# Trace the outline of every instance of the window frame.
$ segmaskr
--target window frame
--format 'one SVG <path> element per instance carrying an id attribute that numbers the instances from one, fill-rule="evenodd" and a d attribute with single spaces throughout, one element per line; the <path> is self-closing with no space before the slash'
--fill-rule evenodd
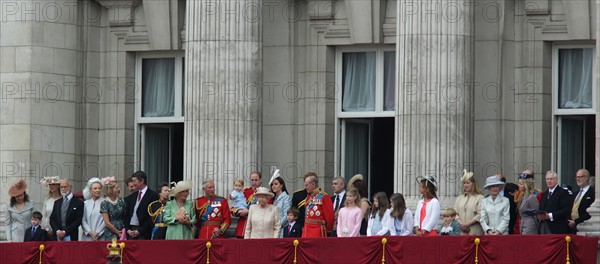
<path id="1" fill-rule="evenodd" d="M 552 48 L 552 116 L 551 123 L 552 127 L 551 160 L 551 168 L 558 173 L 560 166 L 560 155 L 561 143 L 559 135 L 559 123 L 563 123 L 558 120 L 563 116 L 574 116 L 597 115 L 597 98 L 596 80 L 597 76 L 596 69 L 596 52 L 595 44 L 591 43 L 570 43 L 572 44 L 555 43 Z M 587 48 L 593 48 L 592 56 L 594 61 L 592 64 L 592 107 L 584 109 L 559 109 L 559 85 L 558 81 L 559 71 L 559 50 L 564 49 L 584 49 Z M 564 177 L 570 177 L 567 175 L 559 175 L 559 181 L 564 181 Z M 597 129 L 598 124 L 596 124 L 596 131 Z"/>
<path id="2" fill-rule="evenodd" d="M 385 45 L 387 46 L 369 47 L 338 47 L 336 50 L 336 66 L 335 64 L 336 73 L 335 78 L 339 88 L 338 92 L 336 92 L 336 110 L 337 118 L 362 118 L 385 117 L 391 117 L 395 116 L 395 110 L 389 111 L 384 111 L 384 94 L 385 96 L 384 87 L 384 52 L 388 52 L 391 51 L 396 52 L 396 46 Z M 342 111 L 343 87 L 342 75 L 343 67 L 343 53 L 355 53 L 358 52 L 375 52 L 376 58 L 376 67 L 375 72 L 376 76 L 375 89 L 375 111 L 347 112 Z M 394 71 L 396 75 L 398 71 Z"/>
<path id="3" fill-rule="evenodd" d="M 552 55 L 552 100 L 553 116 L 560 115 L 581 115 L 596 114 L 597 102 L 596 98 L 597 94 L 596 88 L 596 62 L 592 63 L 592 107 L 583 109 L 559 109 L 559 85 L 558 80 L 559 72 L 559 50 L 564 49 L 580 49 L 591 48 L 593 51 L 592 56 L 595 62 L 596 51 L 594 44 L 556 44 L 553 46 Z"/>

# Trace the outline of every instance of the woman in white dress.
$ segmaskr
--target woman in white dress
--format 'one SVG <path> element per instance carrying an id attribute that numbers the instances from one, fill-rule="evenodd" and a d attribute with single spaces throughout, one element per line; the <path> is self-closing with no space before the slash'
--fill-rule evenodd
<path id="1" fill-rule="evenodd" d="M 259 187 L 254 195 L 258 198 L 259 203 L 251 205 L 248 216 L 246 225 L 244 238 L 278 238 L 279 236 L 281 226 L 278 207 L 274 205 L 268 204 L 268 200 L 274 197 L 274 194 L 267 188 L 263 187 Z"/>
<path id="2" fill-rule="evenodd" d="M 29 200 L 29 196 L 26 192 L 27 185 L 24 180 L 21 179 L 14 183 L 10 188 L 8 192 L 11 197 L 10 200 L 10 206 L 7 210 L 5 218 L 6 232 L 7 242 L 23 242 L 25 230 L 31 227 L 31 217 L 34 210 L 33 205 Z"/>
<path id="3" fill-rule="evenodd" d="M 60 193 L 60 182 L 62 179 L 58 176 L 45 176 L 40 182 L 44 188 L 48 188 L 49 190 L 47 198 L 44 202 L 42 212 L 43 216 L 42 220 L 41 227 L 47 231 L 50 238 L 52 235 L 52 229 L 50 225 L 49 220 L 53 210 L 54 202 L 62 197 Z"/>
<path id="4" fill-rule="evenodd" d="M 104 199 L 101 194 L 102 192 L 102 187 L 101 180 L 97 178 L 91 178 L 88 182 L 85 190 L 89 190 L 84 192 L 84 197 L 88 196 L 87 193 L 89 193 L 89 199 L 86 199 L 84 203 L 84 212 L 82 220 L 82 228 L 83 234 L 81 237 L 81 241 L 95 241 L 99 240 L 105 229 L 105 225 L 103 217 L 100 211 L 100 206 Z"/>

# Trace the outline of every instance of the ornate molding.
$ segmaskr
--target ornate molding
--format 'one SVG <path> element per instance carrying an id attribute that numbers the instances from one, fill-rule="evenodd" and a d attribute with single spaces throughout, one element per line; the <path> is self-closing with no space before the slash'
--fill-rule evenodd
<path id="1" fill-rule="evenodd" d="M 334 18 L 337 11 L 337 0 L 307 0 L 308 4 L 307 10 L 308 14 L 308 18 L 311 20 L 330 20 Z"/>

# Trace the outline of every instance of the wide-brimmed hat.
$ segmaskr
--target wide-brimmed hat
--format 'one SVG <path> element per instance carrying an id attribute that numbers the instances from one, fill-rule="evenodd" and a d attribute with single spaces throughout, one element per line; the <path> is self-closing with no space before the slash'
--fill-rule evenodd
<path id="1" fill-rule="evenodd" d="M 180 181 L 176 183 L 174 187 L 171 188 L 170 192 L 170 196 L 174 196 L 178 194 L 178 193 L 182 191 L 189 190 L 192 188 L 192 182 L 188 180 L 183 180 L 185 181 Z"/>
<path id="2" fill-rule="evenodd" d="M 490 186 L 501 185 L 505 185 L 505 183 L 501 181 L 498 177 L 494 175 L 495 176 L 490 176 L 486 179 L 486 183 L 484 187 L 484 189 L 490 187 Z"/>
<path id="3" fill-rule="evenodd" d="M 357 181 L 361 181 L 364 180 L 364 176 L 361 174 L 355 174 L 348 182 L 348 189 L 350 189 L 354 187 L 354 183 Z"/>
<path id="4" fill-rule="evenodd" d="M 258 187 L 257 190 L 258 191 L 253 194 L 256 196 L 261 195 L 265 195 L 270 197 L 268 198 L 272 198 L 274 197 L 274 193 L 271 192 L 268 188 L 264 187 Z"/>
<path id="5" fill-rule="evenodd" d="M 24 193 L 26 191 L 27 187 L 27 186 L 26 182 L 22 179 L 18 180 L 10 187 L 10 188 L 8 192 L 11 197 L 15 197 L 20 195 Z"/>
<path id="6" fill-rule="evenodd" d="M 429 176 L 429 175 L 427 176 L 420 176 L 416 177 L 416 181 L 419 183 L 424 180 L 426 181 L 426 185 L 428 184 L 432 184 L 433 186 L 437 188 L 437 183 L 434 176 Z"/>
<path id="7" fill-rule="evenodd" d="M 49 184 L 60 184 L 61 179 L 60 176 L 44 176 L 42 180 L 39 182 L 43 185 L 42 186 L 47 188 Z"/>

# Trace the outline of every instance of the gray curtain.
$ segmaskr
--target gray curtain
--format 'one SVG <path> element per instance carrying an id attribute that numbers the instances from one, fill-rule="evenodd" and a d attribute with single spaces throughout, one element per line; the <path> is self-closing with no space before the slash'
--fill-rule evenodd
<path id="1" fill-rule="evenodd" d="M 148 184 L 151 188 L 155 188 L 160 182 L 168 182 L 169 178 L 169 156 L 170 152 L 169 145 L 169 128 L 153 127 L 148 127 L 145 128 L 144 153 L 144 169 L 148 177 Z"/>
<path id="2" fill-rule="evenodd" d="M 344 178 L 349 179 L 356 174 L 362 174 L 366 180 L 368 176 L 369 154 L 369 125 L 364 123 L 359 123 L 345 122 L 345 137 L 344 174 Z"/>
<path id="3" fill-rule="evenodd" d="M 357 52 L 355 53 L 343 53 L 343 61 L 342 84 L 343 88 L 342 109 L 344 111 L 352 112 L 361 111 L 375 111 L 375 74 L 376 70 L 375 65 L 376 57 L 375 52 Z"/>
<path id="4" fill-rule="evenodd" d="M 586 48 L 584 49 L 559 49 L 559 56 L 559 108 L 564 109 L 569 109 L 592 108 L 592 78 L 593 56 L 593 48 Z"/>
<path id="5" fill-rule="evenodd" d="M 391 51 L 387 52 L 384 52 L 384 107 L 384 111 L 391 111 L 395 110 L 395 96 L 396 92 L 395 73 L 396 68 L 395 61 L 395 51 Z"/>
<path id="6" fill-rule="evenodd" d="M 142 68 L 142 117 L 159 117 L 174 116 L 174 84 L 175 80 L 174 76 L 175 72 L 175 58 L 159 58 L 157 59 L 143 59 Z"/>
<path id="7" fill-rule="evenodd" d="M 572 177 L 578 169 L 583 168 L 583 163 L 584 159 L 583 155 L 584 151 L 583 147 L 584 133 L 584 121 L 577 119 L 570 119 L 566 117 L 561 117 L 561 124 L 560 128 L 561 132 L 560 139 L 560 171 L 558 172 L 561 177 L 561 183 L 565 183 L 574 187 L 576 186 L 575 177 Z"/>

